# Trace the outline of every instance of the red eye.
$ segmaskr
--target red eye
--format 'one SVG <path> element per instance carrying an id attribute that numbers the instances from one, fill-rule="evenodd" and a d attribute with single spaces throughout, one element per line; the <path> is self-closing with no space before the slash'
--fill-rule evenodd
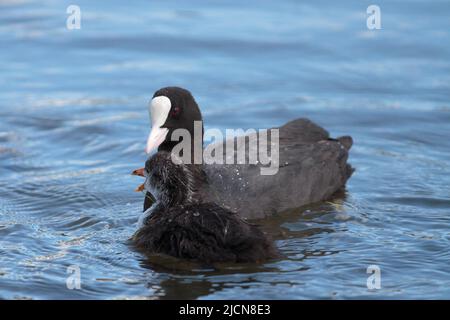
<path id="1" fill-rule="evenodd" d="M 180 114 L 181 110 L 181 108 L 177 106 L 176 106 L 174 107 L 173 107 L 170 113 L 171 117 L 176 117 Z"/>

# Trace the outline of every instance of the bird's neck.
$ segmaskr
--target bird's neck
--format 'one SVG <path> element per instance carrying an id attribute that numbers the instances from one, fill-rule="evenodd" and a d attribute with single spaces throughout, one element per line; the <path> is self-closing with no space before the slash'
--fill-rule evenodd
<path id="1" fill-rule="evenodd" d="M 171 141 L 171 132 L 169 132 L 166 139 L 158 148 L 158 152 L 161 151 L 167 152 L 171 153 L 173 151 L 174 147 L 180 143 L 182 143 L 182 139 L 178 141 Z M 198 152 L 195 148 L 195 137 L 193 130 L 189 130 L 190 136 L 191 137 L 190 142 L 190 146 L 191 164 L 196 163 L 195 160 L 195 152 Z M 201 148 L 199 151 L 203 153 L 203 131 L 202 129 L 201 141 L 199 145 Z M 183 157 L 183 151 L 181 150 L 179 156 L 177 153 L 177 156 Z"/>

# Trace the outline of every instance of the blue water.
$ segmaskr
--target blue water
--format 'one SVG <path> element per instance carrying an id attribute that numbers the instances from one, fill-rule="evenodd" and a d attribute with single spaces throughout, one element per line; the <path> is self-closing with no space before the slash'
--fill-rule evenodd
<path id="1" fill-rule="evenodd" d="M 366 9 L 373 1 L 263 1 L 153 1 L 38 1 L 0 0 L 0 299 L 106 299 L 139 298 L 239 299 L 368 298 L 375 299 L 450 298 L 450 1 L 375 1 L 381 8 L 382 30 L 367 30 Z M 132 191 L 142 181 L 128 174 L 144 162 L 143 148 L 150 127 L 146 107 L 154 91 L 166 85 L 179 85 L 192 91 L 203 111 L 206 128 L 261 128 L 279 125 L 298 116 L 308 117 L 328 129 L 333 136 L 349 134 L 356 140 L 349 160 L 356 169 L 343 196 L 259 222 L 272 235 L 285 258 L 260 265 L 227 265 L 213 269 L 182 262 L 147 261 L 126 243 L 135 230 L 144 195 Z M 67 5 L 78 4 L 82 11 L 81 30 L 66 30 Z M 367 266 L 378 265 L 381 271 L 381 289 L 367 289 Z M 66 285 L 69 265 L 81 269 L 81 289 L 69 290 Z"/>

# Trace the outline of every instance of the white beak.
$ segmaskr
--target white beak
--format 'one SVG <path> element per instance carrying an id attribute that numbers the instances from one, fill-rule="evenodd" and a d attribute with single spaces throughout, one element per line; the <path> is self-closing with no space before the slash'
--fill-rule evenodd
<path id="1" fill-rule="evenodd" d="M 152 99 L 149 108 L 150 116 L 152 124 L 152 129 L 148 137 L 147 144 L 145 150 L 147 154 L 158 148 L 161 143 L 163 143 L 169 131 L 167 128 L 161 128 L 164 124 L 168 117 L 171 107 L 171 103 L 170 99 L 165 96 L 159 96 Z"/>
<path id="2" fill-rule="evenodd" d="M 148 154 L 159 147 L 159 146 L 165 139 L 169 131 L 167 128 L 153 127 L 148 137 L 147 144 L 145 150 L 146 153 Z"/>

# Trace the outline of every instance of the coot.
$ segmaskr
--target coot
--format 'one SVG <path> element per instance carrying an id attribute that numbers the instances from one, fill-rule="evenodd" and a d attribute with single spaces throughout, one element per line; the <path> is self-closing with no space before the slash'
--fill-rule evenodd
<path id="1" fill-rule="evenodd" d="M 343 189 L 354 170 L 347 162 L 349 150 L 353 142 L 351 136 L 346 136 L 335 139 L 331 138 L 327 131 L 308 119 L 300 118 L 289 122 L 279 128 L 279 171 L 274 175 L 261 175 L 261 164 L 217 164 L 203 165 L 204 172 L 215 197 L 215 202 L 221 206 L 239 214 L 244 218 L 263 218 L 293 208 L 328 199 L 335 193 Z M 171 140 L 172 133 L 179 128 L 187 129 L 194 137 L 194 121 L 202 121 L 202 116 L 199 108 L 193 96 L 188 90 L 177 87 L 166 87 L 155 92 L 149 107 L 152 124 L 152 128 L 147 141 L 146 151 L 150 153 L 154 150 L 170 152 L 178 142 Z M 144 212 L 154 203 L 150 193 L 147 192 L 144 203 Z M 236 144 L 234 148 L 235 153 L 242 148 L 246 148 L 246 144 Z"/>
<path id="2" fill-rule="evenodd" d="M 146 176 L 145 188 L 154 195 L 155 201 L 152 207 L 147 210 L 141 220 L 139 229 L 135 234 L 132 239 L 137 248 L 147 254 L 161 253 L 179 258 L 188 259 L 209 263 L 220 262 L 256 262 L 274 258 L 278 255 L 272 243 L 264 233 L 255 225 L 251 224 L 244 220 L 236 213 L 226 209 L 211 201 L 207 178 L 201 166 L 190 164 L 174 163 L 169 152 L 161 151 L 150 157 L 146 164 L 145 169 L 134 173 Z"/>

